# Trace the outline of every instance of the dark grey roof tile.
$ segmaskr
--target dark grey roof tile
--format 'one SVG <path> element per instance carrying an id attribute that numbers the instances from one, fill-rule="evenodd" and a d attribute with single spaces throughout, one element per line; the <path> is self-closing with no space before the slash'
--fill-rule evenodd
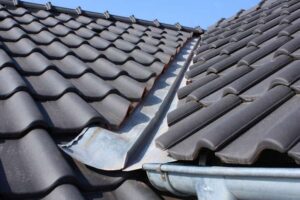
<path id="1" fill-rule="evenodd" d="M 40 45 L 39 48 L 45 53 L 47 57 L 55 59 L 61 59 L 65 57 L 67 55 L 72 53 L 72 51 L 65 45 L 60 42 L 56 41 L 55 41 L 47 45 Z"/>
<path id="2" fill-rule="evenodd" d="M 247 104 L 241 104 L 241 101 L 239 101 L 229 107 L 231 108 L 227 110 L 225 110 L 225 112 L 213 119 L 212 122 L 208 123 L 199 130 L 196 131 L 191 135 L 180 142 L 170 147 L 169 147 L 168 151 L 169 155 L 180 160 L 191 160 L 195 159 L 198 155 L 201 155 L 201 150 L 205 149 L 203 148 L 208 148 L 214 145 L 209 145 L 209 141 L 204 138 L 202 140 L 202 134 L 204 134 L 210 131 L 218 125 L 226 123 L 226 119 L 233 116 L 241 110 L 244 109 Z M 207 109 L 216 105 L 221 102 L 218 102 L 211 105 L 206 108 L 202 108 L 204 113 L 204 109 Z M 239 98 L 234 95 L 228 95 L 224 98 L 237 98 Z M 224 99 L 220 100 L 224 102 Z"/>
<path id="3" fill-rule="evenodd" d="M 7 155 L 17 159 L 9 161 L 7 156 L 0 156 L 0 181 L 2 186 L 0 190 L 0 197 L 15 199 L 46 199 L 83 197 L 82 192 L 93 192 L 101 193 L 103 189 L 108 190 L 117 188 L 124 179 L 113 172 L 113 177 L 105 177 L 102 173 L 66 157 L 67 161 L 58 154 L 57 147 L 45 131 L 36 128 L 44 128 L 49 130 L 52 136 L 60 141 L 75 135 L 90 126 L 97 126 L 108 129 L 118 129 L 151 88 L 158 77 L 169 64 L 171 60 L 192 35 L 184 31 L 164 29 L 164 23 L 158 28 L 150 28 L 144 20 L 137 20 L 137 24 L 121 22 L 123 18 L 118 16 L 100 20 L 104 16 L 82 10 L 76 8 L 77 14 L 73 10 L 56 7 L 48 3 L 44 6 L 25 3 L 21 2 L 17 7 L 27 10 L 16 14 L 8 12 L 17 8 L 11 5 L 0 8 L 0 35 L 2 40 L 0 44 L 0 107 L 2 115 L 0 122 L 0 137 L 5 140 L 0 145 L 0 155 L 5 141 L 13 141 L 10 146 L 3 147 L 10 152 L 2 151 Z M 127 187 L 123 186 L 114 191 L 121 197 Z M 9 180 L 5 182 L 5 177 L 9 173 Z M 25 182 L 29 183 L 25 187 L 21 187 Z M 72 169 L 64 171 L 63 167 Z"/>
<path id="4" fill-rule="evenodd" d="M 86 24 L 88 24 L 92 22 L 93 20 L 90 18 L 83 15 L 81 15 L 77 17 L 76 20 L 81 23 Z"/>
<path id="5" fill-rule="evenodd" d="M 145 65 L 149 65 L 153 63 L 155 61 L 157 61 L 157 59 L 153 56 L 152 55 L 142 51 L 138 49 L 133 50 L 130 54 L 130 56 L 132 56 L 135 60 L 136 61 L 140 63 Z"/>
<path id="6" fill-rule="evenodd" d="M 26 37 L 26 33 L 20 28 L 18 27 L 14 27 L 8 30 L 0 30 L 0 36 L 2 40 L 16 41 L 23 37 Z"/>
<path id="7" fill-rule="evenodd" d="M 1 111 L 0 134 L 1 137 L 11 137 L 15 136 L 20 135 L 27 129 L 35 125 L 45 125 L 44 117 L 40 112 L 35 102 L 29 94 L 25 92 L 17 92 L 8 99 L 4 100 L 0 100 L 1 107 Z"/>
<path id="8" fill-rule="evenodd" d="M 58 38 L 62 41 L 62 44 L 63 42 L 66 46 L 71 47 L 77 47 L 84 43 L 85 41 L 84 39 L 80 37 L 73 33 L 70 33 L 66 35 L 66 36 Z"/>
<path id="9" fill-rule="evenodd" d="M 133 23 L 134 24 L 131 24 L 132 27 L 138 30 L 142 31 L 146 31 L 147 29 L 147 27 L 142 25 Z"/>
<path id="10" fill-rule="evenodd" d="M 171 153 L 181 159 L 194 159 L 197 155 L 200 149 L 205 148 L 215 151 L 220 149 L 226 144 L 234 139 L 243 133 L 274 110 L 276 108 L 289 99 L 294 93 L 288 88 L 284 86 L 278 86 L 267 93 L 262 97 L 253 102 L 243 106 L 238 106 L 233 112 L 223 116 L 220 120 L 216 121 L 210 125 L 201 130 L 197 132 L 191 137 L 188 138 L 177 146 L 171 149 Z"/>
<path id="11" fill-rule="evenodd" d="M 298 139 L 297 131 L 299 128 L 299 124 L 296 119 L 299 117 L 299 96 L 294 96 L 289 100 L 251 128 L 242 135 L 219 152 L 216 153 L 217 156 L 221 158 L 224 162 L 229 163 L 247 164 L 251 164 L 255 162 L 263 151 L 268 149 L 277 151 L 282 153 L 286 153 L 295 143 Z"/>
<path id="12" fill-rule="evenodd" d="M 300 9 L 300 3 L 295 3 L 294 5 L 290 5 L 281 13 L 285 14 L 289 14 L 295 12 L 295 11 Z"/>
<path id="13" fill-rule="evenodd" d="M 124 29 L 127 29 L 132 26 L 130 24 L 119 21 L 116 21 L 115 24 L 117 27 Z"/>
<path id="14" fill-rule="evenodd" d="M 284 45 L 276 51 L 275 56 L 282 55 L 282 54 L 285 55 L 291 55 L 296 58 L 300 58 L 300 57 L 299 53 L 295 52 L 300 48 L 300 38 L 296 37 L 298 38 L 295 38 L 290 41 Z"/>
<path id="15" fill-rule="evenodd" d="M 61 21 L 66 22 L 70 20 L 71 19 L 73 18 L 69 15 L 64 13 L 59 13 L 54 16 Z"/>
<path id="16" fill-rule="evenodd" d="M 50 32 L 51 32 L 56 35 L 61 36 L 65 36 L 71 32 L 73 31 L 69 28 L 63 25 L 59 24 L 53 27 L 48 28 Z"/>
<path id="17" fill-rule="evenodd" d="M 284 85 L 289 86 L 294 82 L 300 78 L 300 69 L 299 67 L 300 61 L 294 61 L 288 65 L 280 72 L 276 78 L 272 80 L 271 85 L 271 87 L 273 87 L 277 85 Z"/>
<path id="18" fill-rule="evenodd" d="M 14 26 L 18 26 L 18 21 L 17 23 L 14 19 L 10 18 L 5 18 L 5 19 L 0 21 L 0 29 L 4 30 L 8 30 L 12 28 Z"/>
<path id="19" fill-rule="evenodd" d="M 41 23 L 48 27 L 52 27 L 57 25 L 57 24 L 61 23 L 59 20 L 51 16 L 49 17 L 48 18 L 39 20 Z"/>
<path id="20" fill-rule="evenodd" d="M 30 34 L 30 37 L 35 43 L 42 44 L 46 45 L 51 43 L 55 40 L 57 40 L 57 37 L 50 32 L 45 30 L 42 31 L 36 34 Z"/>
<path id="21" fill-rule="evenodd" d="M 33 52 L 33 53 L 28 55 L 27 57 L 14 57 L 15 62 L 16 60 L 16 65 L 17 69 L 23 72 L 28 73 L 35 74 L 39 74 L 46 70 L 48 68 L 52 66 L 52 64 L 45 56 L 38 52 Z"/>
<path id="22" fill-rule="evenodd" d="M 158 52 L 154 54 L 154 57 L 160 60 L 162 63 L 167 64 L 169 63 L 172 57 L 172 56 L 163 52 L 158 51 Z"/>
<path id="23" fill-rule="evenodd" d="M 102 101 L 98 101 L 90 103 L 90 104 L 99 114 L 103 116 L 104 119 L 108 122 L 108 126 L 112 128 L 116 128 L 120 126 L 123 121 L 124 121 L 130 110 L 131 105 L 129 101 L 122 97 L 118 95 L 114 94 L 110 94 L 105 98 Z"/>
<path id="24" fill-rule="evenodd" d="M 30 40 L 30 39 L 27 38 L 23 38 L 16 42 L 10 42 L 12 41 L 7 42 L 4 42 L 5 45 L 12 54 L 18 55 L 25 56 L 33 52 L 33 51 L 38 49 L 38 48 L 35 43 Z"/>
<path id="25" fill-rule="evenodd" d="M 101 54 L 98 50 L 91 46 L 87 44 L 83 44 L 78 47 L 72 48 L 70 49 L 82 60 L 89 61 L 93 61 L 98 58 Z M 111 59 L 113 58 L 108 58 Z"/>
<path id="26" fill-rule="evenodd" d="M 21 16 L 30 12 L 25 8 L 23 7 L 17 7 L 13 9 L 9 9 L 9 12 L 17 16 Z"/>
<path id="27" fill-rule="evenodd" d="M 107 79 L 114 79 L 124 72 L 118 67 L 113 63 L 103 58 L 100 58 L 92 62 L 88 63 L 89 67 L 100 76 Z"/>
<path id="28" fill-rule="evenodd" d="M 203 45 L 199 46 L 195 51 L 196 56 L 195 54 L 196 57 L 197 55 L 210 49 L 210 45 Z M 213 45 L 212 43 L 211 45 Z"/>
<path id="29" fill-rule="evenodd" d="M 0 49 L 0 68 L 1 68 L 8 65 L 13 65 L 14 63 L 10 56 L 2 49 Z"/>
<path id="30" fill-rule="evenodd" d="M 281 33 L 277 34 L 280 36 L 293 36 L 291 35 L 299 31 L 300 29 L 300 21 L 297 21 L 297 22 L 288 26 L 279 32 Z"/>
<path id="31" fill-rule="evenodd" d="M 38 33 L 43 30 L 47 30 L 47 28 L 40 23 L 36 21 L 35 21 L 31 23 L 26 25 L 27 24 L 21 24 L 20 26 L 29 33 Z M 53 30 L 53 28 L 49 28 L 50 31 L 50 29 Z M 59 24 L 58 26 L 60 26 Z"/>
<path id="32" fill-rule="evenodd" d="M 142 50 L 148 53 L 153 54 L 157 52 L 159 50 L 158 47 L 154 46 L 150 44 L 148 44 L 144 42 L 141 42 L 136 45 Z M 169 47 L 164 45 L 163 48 L 167 48 Z"/>
<path id="33" fill-rule="evenodd" d="M 162 44 L 157 47 L 167 54 L 171 55 L 175 55 L 177 53 L 178 49 L 176 48 L 167 46 L 167 45 Z M 149 51 L 148 53 L 150 53 Z"/>
<path id="34" fill-rule="evenodd" d="M 207 47 L 207 49 L 205 47 L 205 45 L 203 49 L 205 49 L 208 50 L 208 47 L 211 48 L 218 48 L 230 42 L 231 38 L 229 38 L 221 39 L 223 38 L 219 39 L 215 42 L 208 45 L 210 46 Z M 200 50 L 196 50 L 197 54 L 201 53 Z"/>
<path id="35" fill-rule="evenodd" d="M 245 56 L 257 50 L 257 48 L 252 46 L 250 47 L 244 48 L 234 53 L 228 57 L 213 65 L 208 68 L 208 72 L 218 73 L 232 66 L 237 63 L 240 59 L 240 58 Z"/>
<path id="36" fill-rule="evenodd" d="M 231 82 L 244 75 L 245 74 L 249 73 L 251 70 L 251 68 L 247 66 L 242 66 L 235 68 L 232 72 L 222 76 L 221 76 L 211 81 L 199 88 L 194 90 L 193 92 L 188 95 L 187 100 L 192 100 L 199 101 L 203 98 L 214 92 L 219 89 L 225 86 Z"/>
<path id="37" fill-rule="evenodd" d="M 84 26 L 84 25 L 74 20 L 70 20 L 66 22 L 65 21 L 64 25 L 70 28 L 75 30 L 80 28 Z"/>
<path id="38" fill-rule="evenodd" d="M 15 16 L 14 19 L 20 23 L 24 24 L 28 24 L 35 20 L 36 20 L 38 19 L 30 14 L 24 14 L 24 15 L 17 17 L 19 16 Z"/>
<path id="39" fill-rule="evenodd" d="M 68 55 L 63 58 L 64 59 L 52 60 L 52 62 L 57 69 L 66 76 L 72 77 L 73 76 L 79 76 L 83 74 L 84 72 L 88 71 L 89 67 L 82 61 L 75 56 L 73 55 Z"/>
<path id="40" fill-rule="evenodd" d="M 216 58 L 216 59 L 211 60 L 203 64 L 200 64 L 196 63 L 190 67 L 190 69 L 185 75 L 188 79 L 192 78 L 204 72 L 210 67 L 215 65 L 219 65 L 218 63 L 222 63 L 222 62 L 226 63 L 228 58 L 233 59 L 226 55 L 222 55 L 217 57 Z M 231 63 L 229 64 L 230 66 L 231 64 Z M 233 63 L 235 62 L 231 62 Z M 219 64 L 221 65 L 223 64 Z"/>
<path id="41" fill-rule="evenodd" d="M 26 90 L 26 85 L 23 79 L 14 68 L 10 67 L 5 67 L 0 70 L 0 95 L 1 99 L 6 98 L 16 92 L 22 90 Z"/>
<path id="42" fill-rule="evenodd" d="M 144 66 L 134 61 L 128 60 L 130 61 L 128 61 L 122 65 L 122 69 L 121 67 L 119 68 L 127 72 L 130 77 L 132 77 L 137 80 L 141 81 L 150 80 L 148 79 L 154 76 L 159 74 L 154 73 L 157 71 L 154 68 L 153 70 L 154 64 L 154 62 L 151 66 L 147 67 Z"/>
<path id="43" fill-rule="evenodd" d="M 119 39 L 118 39 L 112 43 L 115 45 L 113 46 L 117 47 L 117 48 L 127 52 L 129 52 L 136 48 L 136 45 L 133 44 L 125 40 Z"/>
<path id="44" fill-rule="evenodd" d="M 110 45 L 111 47 L 111 43 L 108 41 L 98 36 L 95 36 L 90 39 L 88 41 L 90 45 L 98 49 L 103 50 L 107 49 Z"/>
<path id="45" fill-rule="evenodd" d="M 86 26 L 93 31 L 97 32 L 101 32 L 101 31 L 105 30 L 105 27 L 94 22 L 91 23 Z"/>
<path id="46" fill-rule="evenodd" d="M 32 15 L 39 18 L 40 19 L 45 19 L 51 16 L 53 16 L 51 13 L 45 10 L 39 10 L 35 12 L 32 12 Z M 29 12 L 28 10 L 27 12 Z"/>
<path id="47" fill-rule="evenodd" d="M 95 122 L 101 123 L 105 123 L 106 121 L 104 117 L 91 107 L 91 106 L 75 93 L 67 93 L 63 95 L 63 96 L 56 100 L 50 101 L 41 102 L 41 106 L 40 108 L 49 121 L 48 123 L 50 127 L 52 127 L 58 131 L 69 131 L 80 130 L 88 124 Z"/>
<path id="48" fill-rule="evenodd" d="M 244 57 L 239 61 L 238 65 L 246 65 L 250 66 L 252 64 L 256 61 L 267 56 L 269 54 L 273 52 L 290 40 L 290 38 L 285 36 L 281 36 L 283 37 L 275 38 L 277 39 L 273 42 L 249 54 Z"/>
<path id="49" fill-rule="evenodd" d="M 161 39 L 162 42 L 168 46 L 176 48 L 180 46 L 180 44 L 176 42 L 165 39 Z"/>
<path id="50" fill-rule="evenodd" d="M 43 73 L 43 74 L 36 76 L 27 76 L 25 79 L 29 88 L 32 92 L 33 94 L 37 95 L 42 99 L 56 99 L 61 96 L 66 92 L 68 91 L 72 91 L 72 89 L 74 89 L 73 85 L 62 77 L 59 73 L 53 70 L 48 70 Z"/>
<path id="51" fill-rule="evenodd" d="M 92 73 L 85 73 L 80 77 L 71 79 L 70 81 L 83 96 L 95 100 L 103 99 L 106 96 L 111 93 L 116 92 L 114 88 L 113 89 L 113 84 L 110 84 Z"/>
<path id="52" fill-rule="evenodd" d="M 138 37 L 140 37 L 144 35 L 145 35 L 145 33 L 137 29 L 131 28 L 127 29 L 127 31 L 128 33 Z"/>
<path id="53" fill-rule="evenodd" d="M 220 101 L 213 105 L 206 108 L 201 109 L 193 113 L 179 122 L 170 127 L 168 131 L 156 139 L 156 145 L 163 149 L 169 148 L 184 139 L 191 135 L 219 117 L 234 107 L 241 103 L 241 100 L 237 96 L 233 95 L 228 95 Z"/>
<path id="54" fill-rule="evenodd" d="M 181 120 L 195 112 L 202 108 L 202 105 L 199 103 L 195 101 L 190 101 L 180 107 L 179 107 L 173 111 L 169 112 L 167 116 L 167 121 L 169 126 L 171 126 L 176 123 L 177 123 Z"/>
<path id="55" fill-rule="evenodd" d="M 100 19 L 96 19 L 96 23 L 100 24 L 101 25 L 106 27 L 111 25 L 113 22 L 108 20 L 99 18 Z"/>
<path id="56" fill-rule="evenodd" d="M 147 43 L 152 45 L 156 46 L 162 43 L 163 42 L 157 39 L 152 38 L 147 36 L 144 36 L 140 38 L 142 39 L 142 40 Z M 171 45 L 165 44 L 169 46 Z"/>
<path id="57" fill-rule="evenodd" d="M 59 181 L 65 179 L 70 181 L 75 179 L 72 170 L 60 153 L 55 144 L 46 131 L 37 129 L 32 131 L 21 139 L 19 140 L 6 140 L 6 142 L 1 143 L 0 153 L 1 157 L 1 164 L 7 178 L 0 178 L 1 185 L 7 187 L 0 187 L 1 194 L 5 196 L 14 195 L 36 195 L 41 192 L 44 193 L 48 191 Z M 18 178 L 16 178 L 16 173 L 18 173 Z M 6 188 L 9 187 L 10 191 Z"/>
<path id="58" fill-rule="evenodd" d="M 114 26 L 109 26 L 108 28 L 108 32 L 109 31 L 117 35 L 120 35 L 125 32 L 125 30 L 121 28 Z"/>
<path id="59" fill-rule="evenodd" d="M 110 47 L 108 48 L 104 51 L 102 52 L 105 57 L 109 60 L 115 63 L 122 64 L 128 60 L 129 58 L 129 56 L 131 56 L 135 50 L 129 54 L 127 54 L 119 49 L 118 49 L 114 47 Z"/>
<path id="60" fill-rule="evenodd" d="M 123 33 L 121 37 L 125 40 L 128 40 L 126 41 L 130 42 L 134 44 L 136 44 L 142 39 L 138 37 L 127 33 Z"/>
<path id="61" fill-rule="evenodd" d="M 154 72 L 157 76 L 161 74 L 165 68 L 166 66 L 166 65 L 160 62 L 156 61 L 154 62 L 150 65 L 149 64 L 149 69 Z"/>
<path id="62" fill-rule="evenodd" d="M 8 11 L 4 10 L 3 11 L 3 6 L 1 9 L 0 18 L 1 20 L 11 17 L 11 15 Z"/>
<path id="63" fill-rule="evenodd" d="M 178 91 L 178 95 L 181 99 L 177 109 L 171 114 L 175 122 L 171 122 L 169 130 L 159 138 L 157 142 L 158 146 L 164 149 L 168 149 L 169 154 L 176 159 L 191 160 L 196 159 L 202 148 L 209 149 L 214 152 L 221 150 L 224 146 L 226 150 L 216 154 L 225 162 L 235 164 L 252 164 L 259 158 L 262 151 L 271 150 L 290 155 L 296 162 L 300 163 L 298 139 L 296 133 L 297 125 L 292 118 L 296 118 L 296 109 L 289 111 L 296 105 L 299 100 L 297 95 L 292 97 L 295 93 L 299 92 L 299 73 L 296 67 L 300 53 L 297 43 L 299 36 L 299 1 L 273 1 L 269 3 L 263 3 L 252 10 L 240 13 L 228 20 L 221 20 L 201 37 L 201 41 L 193 59 L 194 63 L 186 73 L 187 85 Z M 198 118 L 194 117 L 197 113 L 213 107 L 224 100 L 229 95 L 236 95 L 241 101 L 212 120 L 210 116 L 203 119 L 210 122 L 195 130 Z M 200 103 L 204 108 L 194 108 L 188 109 L 190 104 Z M 249 68 L 249 72 L 238 74 L 240 67 Z M 200 91 L 197 98 L 191 98 L 191 94 Z M 188 111 L 186 115 L 180 110 L 186 107 Z M 283 129 L 288 130 L 288 134 L 283 134 Z M 287 123 L 291 128 L 284 128 Z M 221 55 L 217 54 L 220 49 Z M 275 120 L 279 116 L 280 120 Z M 295 103 L 290 104 L 291 100 Z"/>
<path id="64" fill-rule="evenodd" d="M 101 37 L 107 40 L 111 41 L 115 41 L 119 36 L 116 34 L 112 32 L 105 30 L 101 32 L 100 35 Z"/>
<path id="65" fill-rule="evenodd" d="M 223 38 L 223 39 L 228 37 L 236 33 L 238 31 L 236 30 L 228 30 L 224 32 L 222 32 L 219 36 L 219 38 Z"/>
<path id="66" fill-rule="evenodd" d="M 243 76 L 233 82 L 228 86 L 224 89 L 224 95 L 229 94 L 239 94 L 244 91 L 255 85 L 259 82 L 263 80 L 267 77 L 274 73 L 285 66 L 292 61 L 292 58 L 287 56 L 282 55 L 278 57 L 274 60 L 270 62 L 269 62 L 265 65 L 257 67 L 255 69 Z"/>
<path id="67" fill-rule="evenodd" d="M 145 86 L 139 82 L 127 76 L 120 76 L 114 80 L 110 81 L 108 81 L 108 83 L 118 90 L 120 94 L 126 98 L 132 100 L 140 100 L 143 96 L 145 94 L 146 90 Z"/>
<path id="68" fill-rule="evenodd" d="M 251 35 L 245 38 L 240 41 L 231 43 L 229 45 L 222 49 L 221 54 L 225 54 L 229 55 L 242 48 L 246 46 L 247 46 L 248 42 L 252 40 L 256 35 Z"/>
<path id="69" fill-rule="evenodd" d="M 191 93 L 198 88 L 202 87 L 203 86 L 213 80 L 219 77 L 218 76 L 218 75 L 212 73 L 191 83 L 183 87 L 178 90 L 177 95 L 179 99 L 185 98 L 187 96 Z"/>
<path id="70" fill-rule="evenodd" d="M 296 20 L 299 19 L 300 15 L 300 11 L 298 10 L 294 12 L 289 15 L 284 17 L 281 21 L 281 23 L 288 23 L 286 24 L 292 23 Z"/>
<path id="71" fill-rule="evenodd" d="M 219 48 L 217 49 L 211 49 L 210 52 L 205 53 L 197 55 L 198 56 L 194 58 L 194 62 L 197 62 L 204 61 L 204 62 L 214 57 L 215 57 L 220 54 L 220 53 L 222 49 L 223 48 Z"/>
<path id="72" fill-rule="evenodd" d="M 82 27 L 77 30 L 75 30 L 75 33 L 79 36 L 85 39 L 90 39 L 95 36 L 98 35 L 98 34 L 91 30 L 87 28 L 83 27 Z M 104 39 L 106 38 L 104 37 L 103 37 Z"/>

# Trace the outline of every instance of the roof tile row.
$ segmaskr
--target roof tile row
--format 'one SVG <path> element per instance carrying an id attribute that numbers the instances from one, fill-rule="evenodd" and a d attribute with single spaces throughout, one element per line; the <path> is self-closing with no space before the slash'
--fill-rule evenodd
<path id="1" fill-rule="evenodd" d="M 299 18 L 299 11 L 300 5 L 299 1 L 287 0 L 278 0 L 271 3 L 263 2 L 260 6 L 248 12 L 243 11 L 232 19 L 221 21 L 203 35 L 200 45 L 195 52 L 194 63 L 186 73 L 187 85 L 178 90 L 178 97 L 181 102 L 176 110 L 170 113 L 168 117 L 170 129 L 156 140 L 157 145 L 164 149 L 168 149 L 169 154 L 179 160 L 193 160 L 202 155 L 204 149 L 210 150 L 225 163 L 236 164 L 252 164 L 259 159 L 261 154 L 266 150 L 274 150 L 294 158 L 299 164 L 300 156 L 298 125 L 299 83 L 300 74 L 299 67 L 299 50 L 300 46 L 299 33 L 300 29 Z"/>

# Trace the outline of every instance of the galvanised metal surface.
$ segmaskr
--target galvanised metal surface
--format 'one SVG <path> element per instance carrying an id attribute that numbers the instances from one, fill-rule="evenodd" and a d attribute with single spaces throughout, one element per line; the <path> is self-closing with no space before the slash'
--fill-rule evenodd
<path id="1" fill-rule="evenodd" d="M 202 200 L 213 200 L 217 199 L 228 200 L 248 200 L 252 199 L 261 200 L 280 200 L 284 199 L 293 200 L 299 199 L 300 193 L 300 169 L 292 168 L 265 168 L 219 167 L 199 167 L 179 165 L 163 164 L 165 165 L 155 164 L 146 164 L 142 167 L 147 171 L 148 178 L 153 185 L 160 190 L 168 191 L 178 195 L 186 196 L 191 195 L 197 195 L 198 198 Z"/>
<path id="2" fill-rule="evenodd" d="M 113 133 L 112 131 L 98 127 L 91 127 L 87 128 L 77 137 L 69 143 L 60 146 L 65 152 L 77 160 L 93 167 L 104 170 L 118 170 L 126 168 L 132 170 L 141 168 L 143 163 L 167 163 L 175 160 L 167 156 L 167 153 L 157 148 L 153 142 L 161 133 L 165 132 L 167 128 L 166 115 L 168 111 L 174 109 L 177 103 L 177 98 L 174 97 L 192 57 L 192 51 L 196 45 L 198 39 L 196 38 L 189 41 L 176 57 L 169 67 L 156 83 L 150 93 L 134 112 L 124 126 L 118 131 Z"/>

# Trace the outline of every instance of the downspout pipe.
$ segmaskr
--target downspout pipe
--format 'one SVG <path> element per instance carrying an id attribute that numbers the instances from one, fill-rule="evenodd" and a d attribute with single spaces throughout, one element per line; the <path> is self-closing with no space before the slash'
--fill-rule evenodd
<path id="1" fill-rule="evenodd" d="M 239 167 L 209 167 L 191 166 L 167 164 L 145 164 L 143 167 L 146 172 L 151 183 L 158 189 L 164 191 L 168 191 L 174 194 L 184 196 L 196 196 L 202 200 L 214 200 L 218 199 L 225 200 L 276 200 L 280 200 L 284 199 L 291 200 L 300 200 L 300 169 L 294 168 L 261 168 Z"/>

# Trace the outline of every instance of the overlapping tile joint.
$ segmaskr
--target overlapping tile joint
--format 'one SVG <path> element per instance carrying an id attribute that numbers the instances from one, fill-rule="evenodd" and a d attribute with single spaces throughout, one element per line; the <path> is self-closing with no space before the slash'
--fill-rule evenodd
<path id="1" fill-rule="evenodd" d="M 153 25 L 130 16 L 130 22 L 119 17 L 86 12 L 79 8 L 74 10 L 55 7 L 48 3 L 46 6 L 18 1 L 0 0 L 0 160 L 0 198 L 11 199 L 129 199 L 133 196 L 138 199 L 161 199 L 148 186 L 139 181 L 127 180 L 127 178 L 136 179 L 137 175 L 132 178 L 132 173 L 114 172 L 109 173 L 93 169 L 61 154 L 53 139 L 60 141 L 66 137 L 79 133 L 82 129 L 90 125 L 95 125 L 111 129 L 117 129 L 152 87 L 155 81 L 169 64 L 184 44 L 193 36 L 193 32 L 179 25 L 175 26 L 162 24 L 157 21 Z"/>
<path id="2" fill-rule="evenodd" d="M 1 88 L 0 95 L 3 99 L 0 104 L 6 104 L 2 108 L 2 113 L 10 112 L 2 122 L 10 121 L 0 125 L 0 134 L 6 134 L 12 136 L 18 135 L 34 124 L 60 131 L 76 131 L 93 122 L 109 128 L 118 128 L 135 106 L 151 88 L 155 80 L 163 71 L 185 42 L 193 35 L 187 32 L 136 24 L 129 24 L 118 21 L 112 21 L 100 18 L 96 19 L 90 18 L 83 15 L 72 16 L 64 13 L 57 13 L 41 9 L 35 10 L 22 7 L 9 7 L 1 6 L 0 17 L 0 34 L 1 40 L 0 47 L 1 67 L 0 76 Z M 22 111 L 13 111 L 17 104 Z M 23 119 L 27 119 L 26 123 Z"/>
<path id="3" fill-rule="evenodd" d="M 202 41 L 195 53 L 194 62 L 186 74 L 187 85 L 178 91 L 178 97 L 181 102 L 177 109 L 168 115 L 169 130 L 156 140 L 157 145 L 163 149 L 167 149 L 170 155 L 179 160 L 192 160 L 196 159 L 208 150 L 213 153 L 225 163 L 234 164 L 254 164 L 265 151 L 277 152 L 289 158 L 293 158 L 295 162 L 300 163 L 300 125 L 299 121 L 300 115 L 300 99 L 299 95 L 300 83 L 300 34 L 300 2 L 296 0 L 278 0 L 276 1 L 263 1 L 257 6 L 247 11 L 243 10 L 229 20 L 222 19 L 202 36 Z"/>

